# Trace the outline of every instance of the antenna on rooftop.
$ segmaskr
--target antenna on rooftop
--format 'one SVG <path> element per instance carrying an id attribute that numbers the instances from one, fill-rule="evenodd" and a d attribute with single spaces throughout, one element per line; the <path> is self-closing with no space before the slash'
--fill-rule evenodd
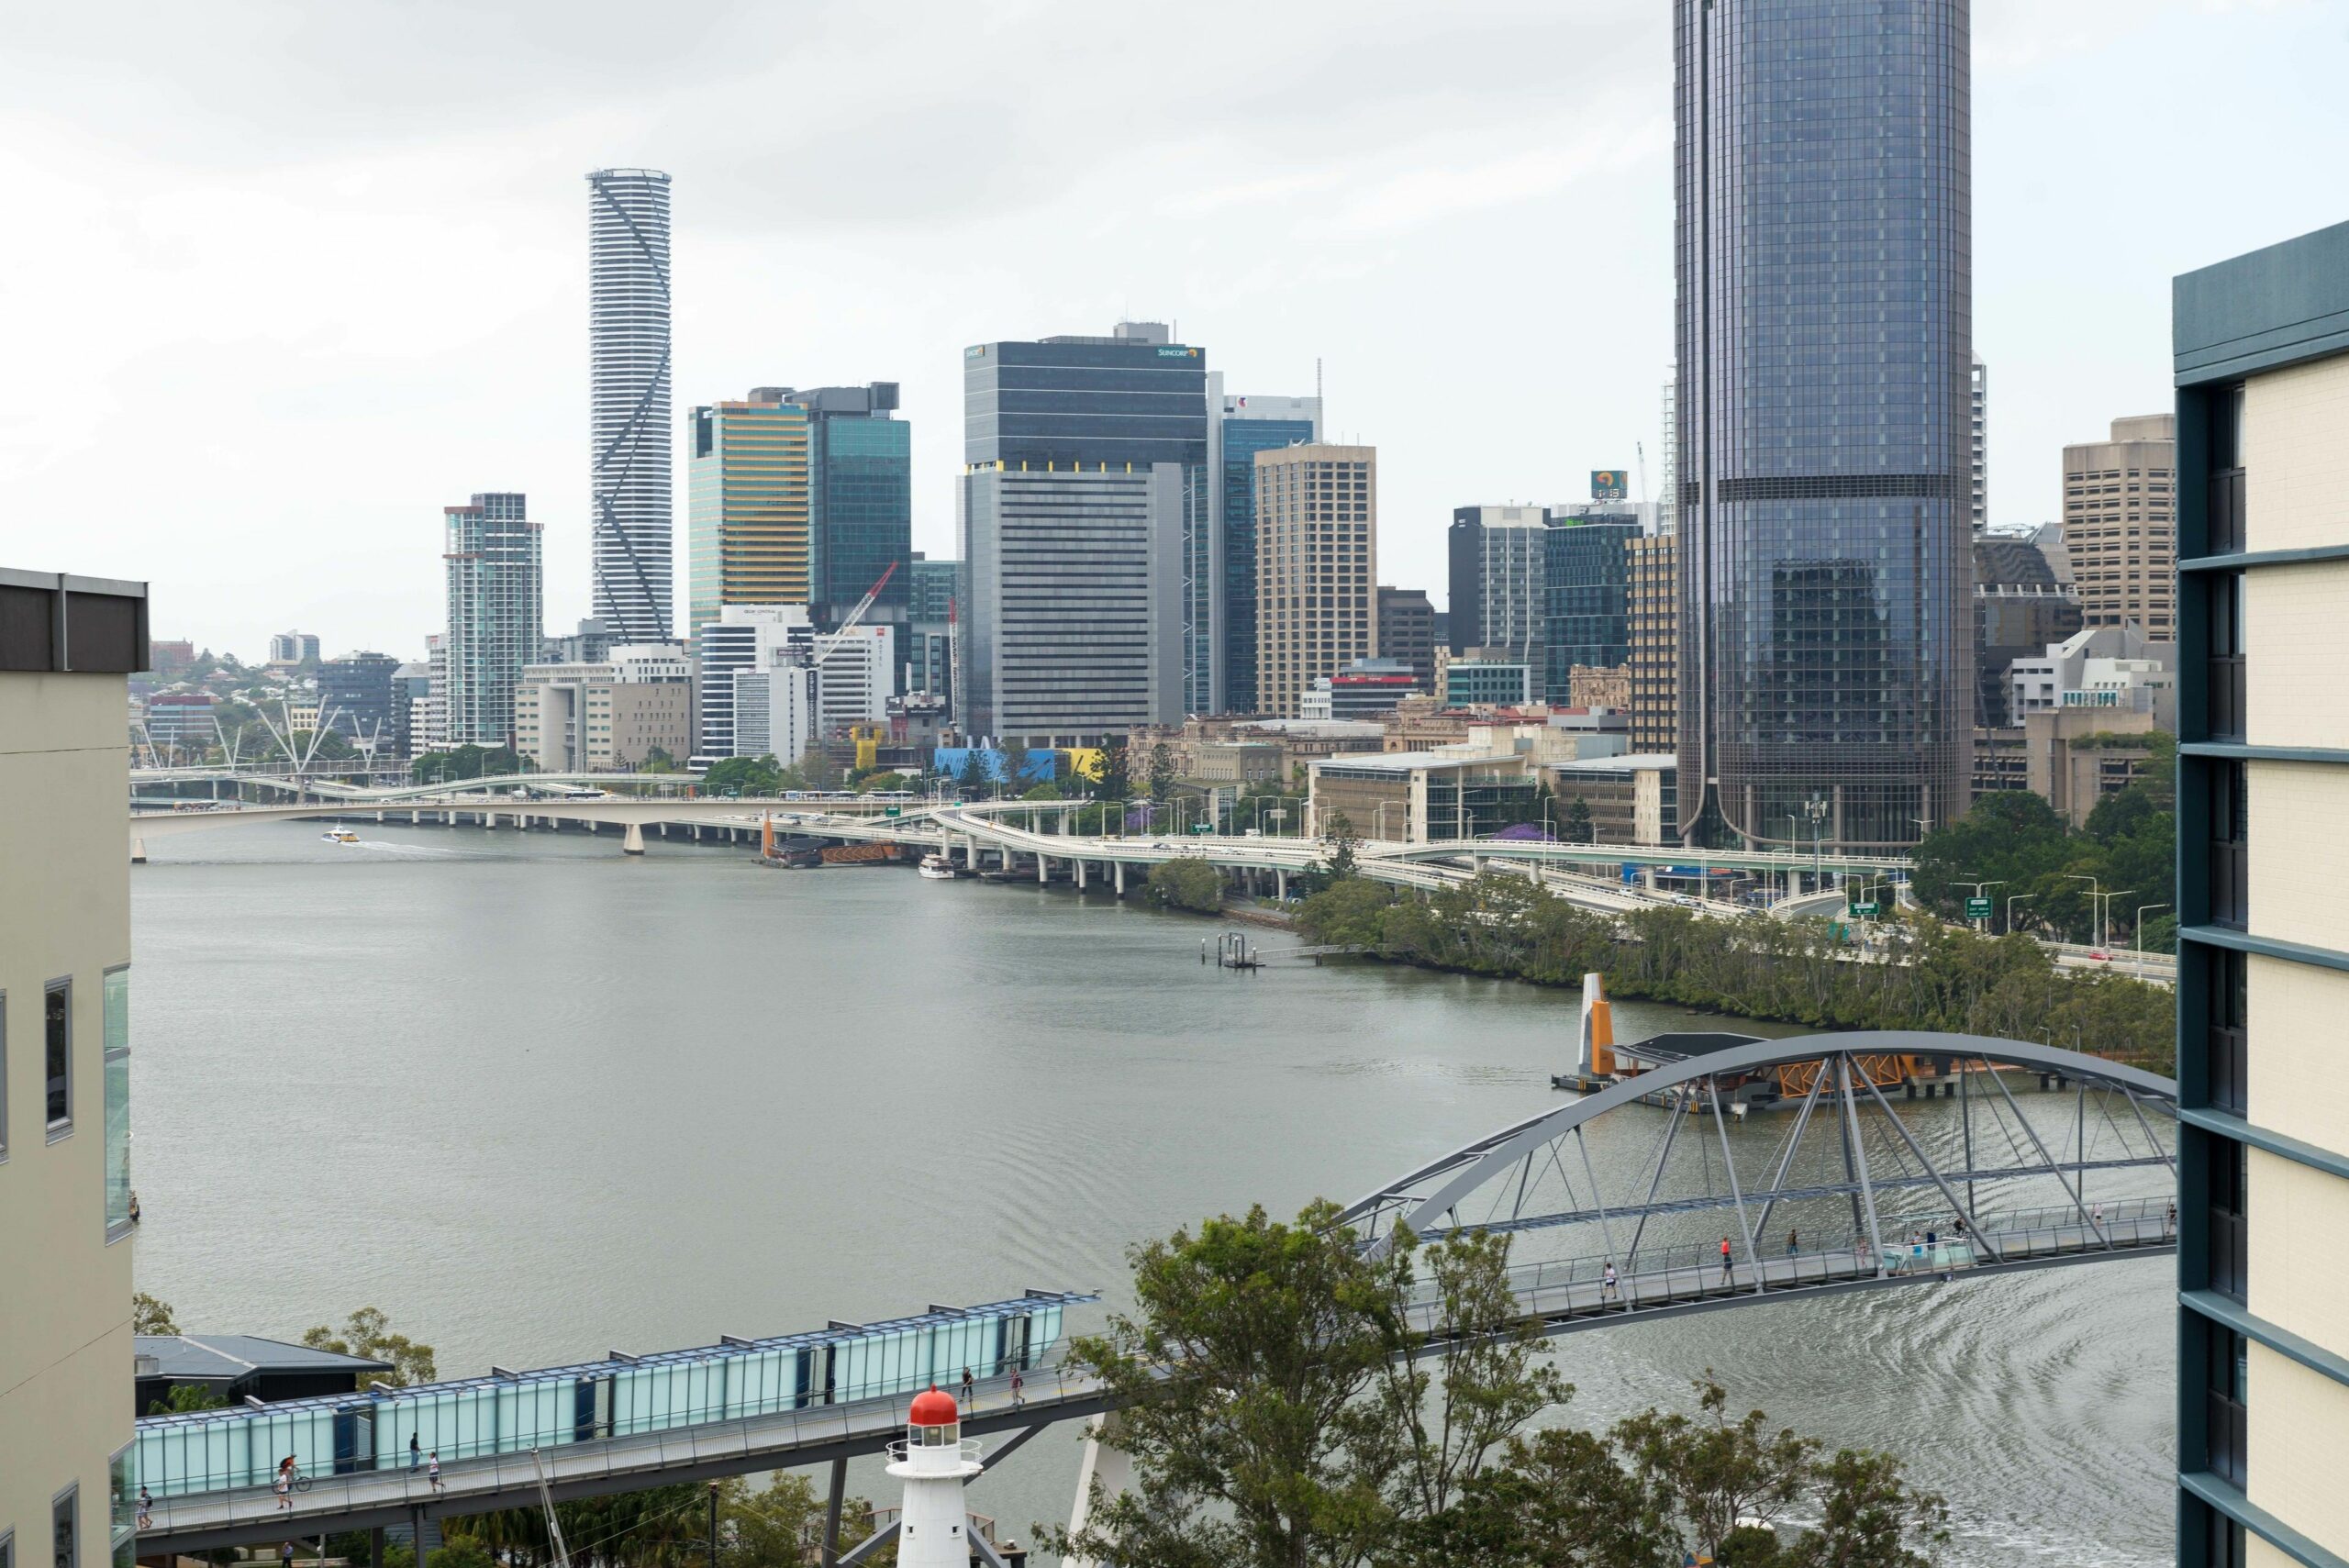
<path id="1" fill-rule="evenodd" d="M 1323 362 L 1321 357 L 1317 355 L 1316 361 L 1316 422 L 1317 439 L 1327 430 L 1326 404 L 1323 388 Z"/>

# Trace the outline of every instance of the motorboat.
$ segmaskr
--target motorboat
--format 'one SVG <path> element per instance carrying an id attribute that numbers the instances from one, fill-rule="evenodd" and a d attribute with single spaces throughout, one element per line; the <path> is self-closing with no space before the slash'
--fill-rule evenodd
<path id="1" fill-rule="evenodd" d="M 326 841 L 340 844 L 351 845 L 362 842 L 359 835 L 352 829 L 341 827 L 328 828 L 320 837 Z"/>
<path id="2" fill-rule="evenodd" d="M 932 853 L 923 857 L 918 863 L 918 874 L 925 880 L 952 880 L 958 875 L 952 859 L 942 853 Z"/>

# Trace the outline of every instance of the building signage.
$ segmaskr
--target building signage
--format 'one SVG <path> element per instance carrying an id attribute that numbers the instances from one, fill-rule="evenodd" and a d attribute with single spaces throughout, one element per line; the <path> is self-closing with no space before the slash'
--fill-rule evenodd
<path id="1" fill-rule="evenodd" d="M 1195 359 L 1198 357 L 1199 351 L 1196 347 L 1175 346 L 1162 346 L 1157 349 L 1157 356 L 1161 358 L 1183 358 Z"/>
<path id="2" fill-rule="evenodd" d="M 1628 497 L 1627 474 L 1622 471 L 1592 471 L 1591 475 L 1591 499 L 1596 502 L 1622 501 Z"/>
<path id="3" fill-rule="evenodd" d="M 973 359 L 985 357 L 986 352 L 986 345 L 974 345 L 966 348 L 965 354 L 967 359 Z"/>

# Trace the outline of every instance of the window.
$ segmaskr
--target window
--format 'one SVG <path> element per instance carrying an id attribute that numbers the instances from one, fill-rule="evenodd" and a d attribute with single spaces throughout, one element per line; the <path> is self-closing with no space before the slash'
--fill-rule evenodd
<path id="1" fill-rule="evenodd" d="M 52 1140 L 70 1132 L 72 1120 L 71 1084 L 71 980 L 62 979 L 50 982 L 44 992 L 45 1100 L 45 1122 Z"/>
<path id="2" fill-rule="evenodd" d="M 55 1496 L 52 1506 L 53 1568 L 77 1568 L 77 1520 L 78 1487 L 70 1486 Z"/>
<path id="3" fill-rule="evenodd" d="M 2243 622 L 2243 573 L 2210 573 L 2204 584 L 2208 648 L 2207 732 L 2213 737 L 2242 738 L 2245 733 L 2245 674 Z"/>
<path id="4" fill-rule="evenodd" d="M 2247 1064 L 2245 1053 L 2245 1030 L 2247 1020 L 2247 954 L 2224 949 L 2209 951 L 2208 1101 L 2212 1106 L 2247 1117 Z"/>
<path id="5" fill-rule="evenodd" d="M 2244 766 L 2240 761 L 2220 761 L 2210 769 L 2210 858 L 2209 919 L 2214 924 L 2247 929 L 2247 809 Z"/>
<path id="6" fill-rule="evenodd" d="M 2246 1535 L 2243 1525 L 2213 1510 L 2207 1510 L 2209 1528 L 2209 1549 L 2206 1558 L 2207 1568 L 2245 1568 L 2248 1562 Z"/>
<path id="7" fill-rule="evenodd" d="M 2241 1301 L 2245 1299 L 2247 1269 L 2246 1160 L 2244 1146 L 2230 1139 L 2211 1138 L 2208 1182 L 2208 1207 L 2210 1225 L 2210 1288 Z"/>
<path id="8" fill-rule="evenodd" d="M 2244 1485 L 2246 1452 L 2245 1426 L 2248 1340 L 2220 1325 L 2206 1323 L 2207 1340 L 2207 1468 L 2238 1487 Z"/>
<path id="9" fill-rule="evenodd" d="M 131 1226 L 128 965 L 110 968 L 103 975 L 102 1005 L 106 1228 L 109 1242 L 128 1233 Z"/>

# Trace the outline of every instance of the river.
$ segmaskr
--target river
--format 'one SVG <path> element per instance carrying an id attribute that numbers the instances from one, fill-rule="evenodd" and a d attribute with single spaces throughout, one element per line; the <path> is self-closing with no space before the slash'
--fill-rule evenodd
<path id="1" fill-rule="evenodd" d="M 614 838 L 366 826 L 361 846 L 324 843 L 315 827 L 271 825 L 158 840 L 133 875 L 139 1284 L 173 1304 L 184 1329 L 287 1337 L 369 1304 L 436 1349 L 444 1376 L 776 1333 L 1049 1287 L 1119 1290 L 1129 1242 L 1256 1201 L 1285 1216 L 1316 1195 L 1346 1201 L 1473 1137 L 1556 1102 L 1546 1080 L 1572 1053 L 1575 998 L 1528 985 L 1356 964 L 1220 973 L 1197 962 L 1207 922 L 1054 889 L 927 882 L 890 870 L 760 871 L 744 851 L 661 841 L 624 861 Z M 1565 1418 L 1594 1427 L 1652 1404 L 1687 1405 L 1689 1377 L 1713 1367 L 1735 1401 L 1835 1442 L 1894 1450 L 1954 1505 L 1953 1564 L 2156 1565 L 2171 1562 L 2172 1264 L 2151 1258 L 1732 1311 L 1567 1337 L 1555 1354 L 1579 1392 Z M 974 1487 L 974 1505 L 1015 1537 L 1068 1515 L 1081 1439 L 1074 1425 L 1043 1435 Z M 1640 1003 L 1617 1005 L 1620 1039 L 1679 1026 L 1759 1029 Z M 856 1467 L 852 1486 L 894 1503 L 875 1466 Z"/>

